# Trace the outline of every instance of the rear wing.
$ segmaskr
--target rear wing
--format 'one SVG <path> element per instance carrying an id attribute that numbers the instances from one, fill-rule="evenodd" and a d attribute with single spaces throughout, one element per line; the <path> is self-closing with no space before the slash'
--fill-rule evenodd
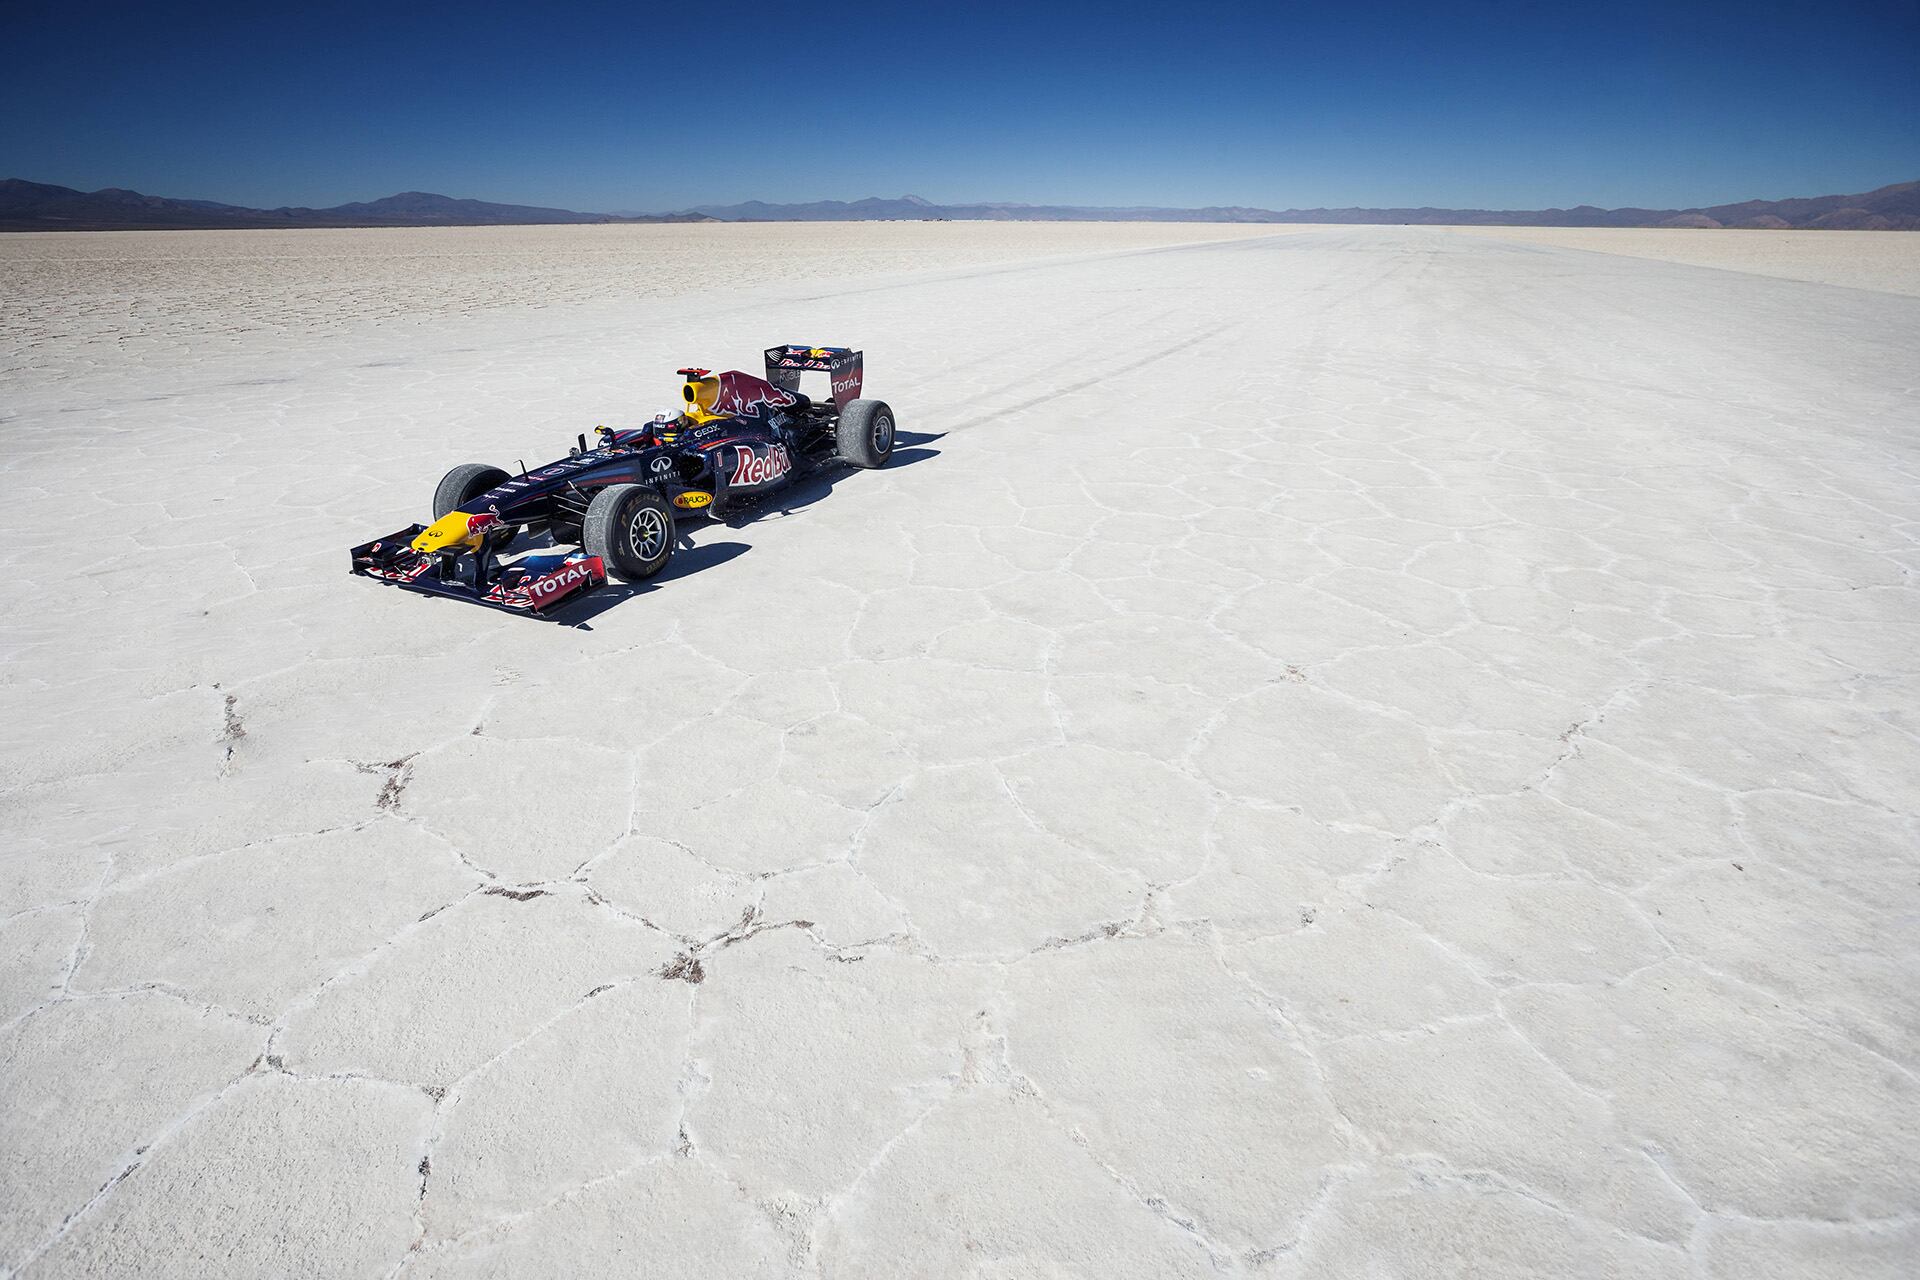
<path id="1" fill-rule="evenodd" d="M 845 348 L 817 347 L 790 344 L 767 349 L 764 353 L 767 381 L 784 390 L 798 393 L 801 373 L 805 371 L 822 371 L 828 373 L 832 400 L 840 409 L 861 396 L 863 382 L 863 352 Z"/>

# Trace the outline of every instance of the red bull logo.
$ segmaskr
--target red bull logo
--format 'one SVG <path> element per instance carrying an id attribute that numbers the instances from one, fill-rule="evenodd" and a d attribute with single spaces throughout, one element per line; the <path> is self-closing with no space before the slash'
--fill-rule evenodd
<path id="1" fill-rule="evenodd" d="M 774 444 L 763 454 L 745 445 L 735 445 L 735 467 L 729 483 L 731 487 L 750 487 L 768 483 L 785 475 L 791 470 L 791 460 L 785 445 Z"/>

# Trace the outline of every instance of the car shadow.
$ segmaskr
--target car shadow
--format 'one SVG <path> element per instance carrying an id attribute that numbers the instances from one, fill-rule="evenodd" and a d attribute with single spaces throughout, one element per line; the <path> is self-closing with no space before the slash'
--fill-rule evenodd
<path id="1" fill-rule="evenodd" d="M 649 594 L 676 580 L 723 565 L 752 549 L 748 544 L 729 541 L 696 541 L 694 537 L 708 530 L 740 529 L 764 519 L 791 516 L 832 493 L 841 481 L 860 474 L 863 469 L 836 463 L 802 478 L 758 503 L 720 517 L 680 524 L 677 548 L 666 570 L 646 583 L 630 584 L 611 579 L 602 587 L 554 608 L 549 616 L 557 623 L 591 630 L 590 620 L 632 598 Z M 938 456 L 941 450 L 927 447 L 945 433 L 900 432 L 886 470 L 919 464 Z M 525 544 L 529 559 L 538 560 L 542 551 L 570 551 L 572 547 L 558 548 L 545 533 Z"/>
<path id="2" fill-rule="evenodd" d="M 666 569 L 645 583 L 626 583 L 610 577 L 605 585 L 554 607 L 543 616 L 559 624 L 590 629 L 590 620 L 628 600 L 654 592 L 668 583 L 727 562 L 749 551 L 750 545 L 738 542 L 708 542 L 695 544 L 682 529 L 675 552 Z M 519 562 L 538 569 L 548 567 L 545 563 L 550 557 L 554 568 L 574 549 L 571 545 L 555 544 L 544 534 L 527 545 L 527 554 Z"/>
<path id="3" fill-rule="evenodd" d="M 842 481 L 862 475 L 865 470 L 842 463 L 834 463 L 800 479 L 760 501 L 714 520 L 731 528 L 740 528 L 764 519 L 790 516 L 828 496 Z M 896 446 L 884 470 L 893 470 L 922 463 L 938 456 L 941 451 L 924 446 L 942 438 L 942 434 L 900 432 L 896 436 Z"/>
<path id="4" fill-rule="evenodd" d="M 668 567 L 656 577 L 644 583 L 626 583 L 610 578 L 606 585 L 554 608 L 551 618 L 561 624 L 591 630 L 590 621 L 627 600 L 655 592 L 674 580 L 711 568 L 736 558 L 751 549 L 747 544 L 735 542 L 714 542 L 695 546 L 683 534 L 680 544 Z"/>

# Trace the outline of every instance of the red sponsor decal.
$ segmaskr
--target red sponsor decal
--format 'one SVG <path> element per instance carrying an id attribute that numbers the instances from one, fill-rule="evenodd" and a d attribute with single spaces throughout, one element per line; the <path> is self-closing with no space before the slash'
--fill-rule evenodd
<path id="1" fill-rule="evenodd" d="M 567 562 L 560 569 L 525 583 L 524 590 L 532 607 L 538 609 L 554 603 L 579 590 L 604 579 L 604 571 L 598 557 Z"/>
<path id="2" fill-rule="evenodd" d="M 745 445 L 735 445 L 735 468 L 730 481 L 731 486 L 754 486 L 766 483 L 785 475 L 791 468 L 790 457 L 785 445 L 773 444 L 764 455 Z"/>
<path id="3" fill-rule="evenodd" d="M 796 403 L 796 396 L 791 392 L 775 386 L 764 379 L 739 371 L 730 371 L 719 375 L 712 412 L 723 415 L 758 416 L 761 407 L 782 408 L 789 407 Z"/>
<path id="4" fill-rule="evenodd" d="M 390 568 L 378 566 L 369 566 L 365 572 L 370 576 L 385 580 L 399 582 L 411 582 L 421 577 L 431 566 L 427 559 L 423 558 L 413 564 L 400 568 Z"/>

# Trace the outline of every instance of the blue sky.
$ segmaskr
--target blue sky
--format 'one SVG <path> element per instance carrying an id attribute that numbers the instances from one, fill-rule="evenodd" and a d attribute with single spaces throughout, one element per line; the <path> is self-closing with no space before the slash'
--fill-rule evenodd
<path id="1" fill-rule="evenodd" d="M 1022 4 L 701 6 L 559 1 L 522 8 L 360 3 L 87 5 L 8 0 L 0 21 L 0 176 L 261 205 L 327 205 L 409 189 L 590 210 L 674 209 L 697 203 L 918 194 L 931 199 L 1163 205 L 1539 207 L 1585 203 L 1663 207 L 1854 191 L 1920 176 L 1920 3 L 1513 4 Z"/>

